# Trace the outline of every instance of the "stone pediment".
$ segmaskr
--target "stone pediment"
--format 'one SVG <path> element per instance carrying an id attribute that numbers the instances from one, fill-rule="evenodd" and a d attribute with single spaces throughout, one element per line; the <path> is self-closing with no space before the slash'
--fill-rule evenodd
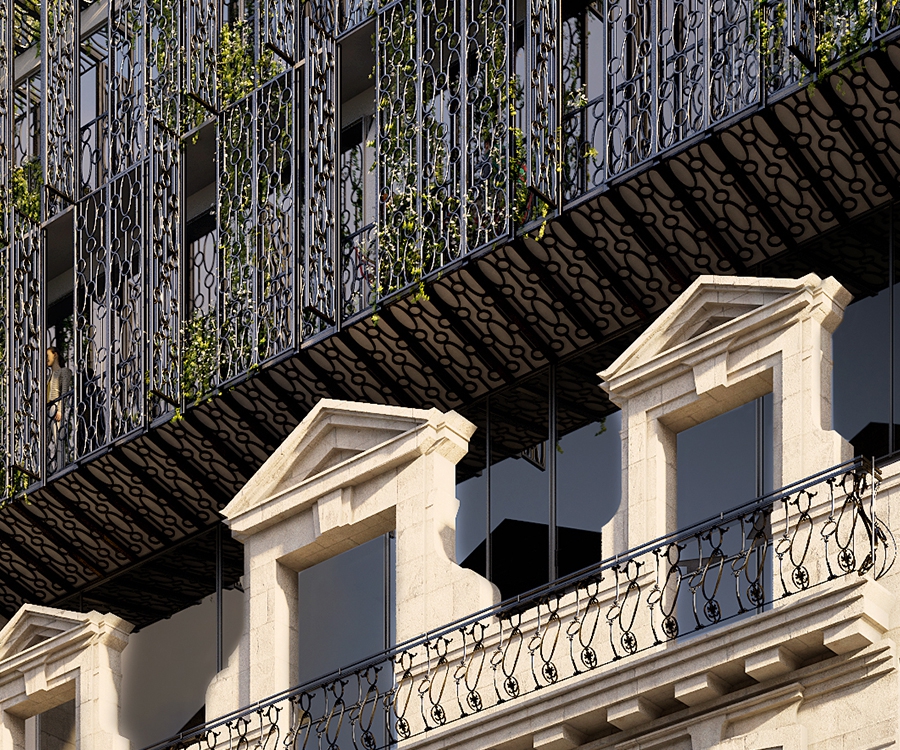
<path id="1" fill-rule="evenodd" d="M 709 276 L 701 276 L 600 376 L 607 382 L 670 354 L 687 353 L 713 340 L 724 340 L 730 335 L 727 328 L 732 327 L 747 331 L 752 325 L 752 318 L 769 321 L 775 316 L 787 313 L 794 308 L 791 303 L 803 295 L 822 286 L 822 280 L 813 273 L 798 280 L 785 279 Z"/>
<path id="2" fill-rule="evenodd" d="M 0 631 L 0 660 L 23 651 L 64 633 L 77 629 L 84 625 L 92 622 L 92 614 L 83 614 L 30 604 L 22 606 L 13 618 Z"/>
<path id="3" fill-rule="evenodd" d="M 421 427 L 438 416 L 443 420 L 444 415 L 437 411 L 388 406 L 378 406 L 326 399 L 319 402 L 222 512 L 226 517 L 233 518 L 267 501 L 348 464 L 377 448 L 382 448 L 389 442 Z"/>

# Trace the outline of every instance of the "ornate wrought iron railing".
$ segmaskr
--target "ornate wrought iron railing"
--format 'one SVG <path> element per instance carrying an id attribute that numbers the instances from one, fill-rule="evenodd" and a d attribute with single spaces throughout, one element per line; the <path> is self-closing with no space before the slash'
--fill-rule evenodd
<path id="1" fill-rule="evenodd" d="M 807 590 L 847 575 L 881 577 L 891 569 L 897 553 L 893 535 L 877 514 L 878 471 L 858 458 L 696 525 L 650 543 L 415 640 L 156 745 L 153 749 L 259 747 L 376 750 L 539 690 L 690 635 L 776 607 Z"/>
<path id="2" fill-rule="evenodd" d="M 142 0 L 84 5 L 76 0 L 17 1 L 0 7 L 0 196 L 0 308 L 12 322 L 0 366 L 0 469 L 30 489 L 114 443 L 152 427 L 228 385 L 361 317 L 398 294 L 424 294 L 423 283 L 460 258 L 535 228 L 620 178 L 720 124 L 796 90 L 836 61 L 896 35 L 900 9 L 893 0 L 812 4 L 795 0 L 667 0 L 661 3 L 602 0 L 569 6 L 561 1 L 394 0 L 384 3 L 277 0 L 255 5 L 258 14 L 241 20 L 215 0 Z M 51 270 L 68 278 L 74 324 L 66 358 L 75 375 L 73 446 L 62 464 L 45 419 L 43 347 L 50 343 L 48 311 L 61 292 L 46 279 Z M 210 184 L 217 230 L 198 256 L 186 242 L 185 219 Z M 338 70 L 338 47 L 359 48 L 371 48 L 373 70 Z M 344 118 L 362 122 L 365 135 L 355 145 L 342 142 Z M 355 104 L 343 111 L 338 92 L 353 89 Z"/>

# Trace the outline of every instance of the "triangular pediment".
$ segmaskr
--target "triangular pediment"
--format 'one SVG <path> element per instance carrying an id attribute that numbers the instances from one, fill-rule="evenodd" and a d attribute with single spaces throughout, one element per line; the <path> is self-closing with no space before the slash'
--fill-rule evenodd
<path id="1" fill-rule="evenodd" d="M 77 629 L 87 623 L 92 622 L 92 615 L 79 613 L 36 605 L 28 604 L 22 606 L 16 614 L 0 631 L 0 660 L 22 652 L 67 632 Z"/>
<path id="2" fill-rule="evenodd" d="M 600 376 L 607 381 L 638 368 L 655 359 L 681 348 L 687 350 L 692 342 L 699 343 L 711 337 L 706 335 L 733 325 L 738 321 L 760 315 L 780 304 L 787 298 L 795 296 L 806 288 L 822 284 L 818 276 L 811 274 L 801 279 L 763 279 L 714 276 L 701 276 Z"/>
<path id="3" fill-rule="evenodd" d="M 349 462 L 367 452 L 428 422 L 432 411 L 399 407 L 364 404 L 334 400 L 322 400 L 294 430 L 222 512 L 226 517 L 232 518 L 288 490 Z"/>

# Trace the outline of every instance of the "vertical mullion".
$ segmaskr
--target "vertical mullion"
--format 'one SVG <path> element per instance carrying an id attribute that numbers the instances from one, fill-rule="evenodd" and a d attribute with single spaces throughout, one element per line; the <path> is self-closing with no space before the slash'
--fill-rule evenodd
<path id="1" fill-rule="evenodd" d="M 416 57 L 416 95 L 415 99 L 417 132 L 415 143 L 415 159 L 413 167 L 416 173 L 416 193 L 415 204 L 417 217 L 422 217 L 422 196 L 425 189 L 424 172 L 425 139 L 424 134 L 424 113 L 425 105 L 424 94 L 423 37 L 426 26 L 423 14 L 423 0 L 416 0 L 416 10 L 414 26 L 414 53 Z M 425 233 L 420 220 L 416 226 L 415 237 L 416 246 L 414 250 L 418 256 L 418 268 L 423 268 L 425 259 L 424 248 Z M 405 282 L 406 270 L 405 268 L 397 285 L 402 287 Z"/>
<path id="2" fill-rule="evenodd" d="M 0 318 L 8 321 L 10 317 L 11 281 L 12 212 L 9 204 L 11 167 L 14 148 L 13 127 L 15 113 L 14 106 L 13 11 L 12 3 L 0 2 L 0 221 L 2 225 L 2 235 L 0 239 L 0 311 Z M 11 410 L 10 385 L 10 325 L 4 325 L 2 333 L 2 355 L 0 359 L 0 470 L 2 474 L 0 481 L 0 504 L 8 498 L 7 487 L 10 483 Z"/>
<path id="3" fill-rule="evenodd" d="M 546 451 L 546 457 L 548 472 L 549 494 L 549 520 L 548 527 L 549 582 L 555 581 L 558 576 L 558 545 L 557 522 L 557 431 L 556 364 L 551 364 L 549 369 L 548 388 L 548 443 Z"/>
<path id="4" fill-rule="evenodd" d="M 491 500 L 491 465 L 492 461 L 491 442 L 492 438 L 491 429 L 491 399 L 489 393 L 486 398 L 485 407 L 486 416 L 485 420 L 486 446 L 485 468 L 486 482 L 486 534 L 485 551 L 486 557 L 485 576 L 488 581 L 492 581 L 492 546 L 491 533 L 492 529 Z"/>
<path id="5" fill-rule="evenodd" d="M 895 323 L 894 319 L 895 311 L 895 261 L 894 238 L 894 202 L 889 203 L 889 229 L 888 236 L 889 240 L 888 257 L 889 316 L 889 335 L 890 341 L 888 349 L 889 355 L 889 411 L 888 424 L 889 428 L 888 441 L 888 455 L 893 454 L 895 449 L 894 426 L 895 415 L 894 411 L 895 407 Z"/>
<path id="6" fill-rule="evenodd" d="M 252 255 L 248 260 L 252 264 L 249 275 L 251 279 L 250 297 L 252 301 L 251 322 L 250 350 L 248 360 L 253 366 L 259 363 L 260 304 L 262 297 L 260 290 L 262 271 L 261 265 L 263 256 L 262 252 L 263 232 L 260 220 L 261 208 L 261 199 L 259 187 L 260 167 L 258 162 L 259 144 L 263 127 L 259 119 L 260 110 L 259 103 L 261 97 L 265 95 L 261 87 L 251 94 L 249 104 L 253 126 L 251 130 L 251 204 L 249 211 L 254 218 L 254 238 Z M 257 7 L 256 20 L 254 24 L 258 29 L 258 20 L 260 13 Z M 267 84 L 267 88 L 271 96 L 271 86 Z"/>
<path id="7" fill-rule="evenodd" d="M 469 20 L 469 5 L 467 0 L 455 0 L 456 20 L 461 52 L 459 56 L 459 94 L 461 105 L 456 136 L 460 149 L 458 189 L 459 193 L 459 214 L 460 256 L 468 254 L 468 198 L 469 194 L 468 175 L 468 159 L 465 155 L 468 151 L 468 128 L 471 107 L 469 103 L 468 92 L 468 36 L 466 32 Z"/>

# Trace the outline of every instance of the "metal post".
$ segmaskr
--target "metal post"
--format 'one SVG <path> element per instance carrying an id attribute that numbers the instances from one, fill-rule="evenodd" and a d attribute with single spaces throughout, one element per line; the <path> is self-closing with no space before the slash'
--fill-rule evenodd
<path id="1" fill-rule="evenodd" d="M 490 582 L 492 579 L 492 554 L 491 531 L 491 451 L 491 400 L 489 394 L 486 399 L 485 435 L 486 453 L 485 461 L 486 465 L 485 473 L 486 477 L 486 529 L 485 552 L 486 557 L 485 566 L 485 576 Z"/>
<path id="2" fill-rule="evenodd" d="M 894 288 L 895 284 L 894 253 L 894 238 L 893 234 L 894 224 L 894 205 L 892 201 L 889 207 L 889 237 L 888 260 L 889 317 L 889 404 L 888 427 L 888 455 L 893 454 L 895 449 L 894 430 L 895 367 L 894 334 L 895 299 Z"/>
<path id="3" fill-rule="evenodd" d="M 755 402 L 755 412 L 756 420 L 755 431 L 756 491 L 756 496 L 761 497 L 764 493 L 764 404 L 763 397 L 758 397 Z"/>
<path id="4" fill-rule="evenodd" d="M 549 495 L 549 531 L 548 535 L 549 571 L 549 581 L 554 581 L 558 576 L 557 524 L 556 461 L 557 428 L 556 419 L 557 414 L 556 401 L 556 364 L 551 364 L 549 373 L 548 402 L 548 444 L 546 452 L 546 461 L 548 469 Z"/>
<path id="5" fill-rule="evenodd" d="M 870 507 L 869 519 L 870 523 L 869 535 L 870 537 L 870 561 L 874 576 L 872 577 L 877 577 L 877 570 L 875 569 L 876 523 L 875 507 L 876 493 L 876 486 L 878 474 L 875 462 L 875 458 L 873 455 L 871 466 L 871 484 Z"/>
<path id="6" fill-rule="evenodd" d="M 222 523 L 218 523 L 215 530 L 215 548 L 216 624 L 216 668 L 219 673 L 224 668 L 223 649 L 223 576 Z"/>

